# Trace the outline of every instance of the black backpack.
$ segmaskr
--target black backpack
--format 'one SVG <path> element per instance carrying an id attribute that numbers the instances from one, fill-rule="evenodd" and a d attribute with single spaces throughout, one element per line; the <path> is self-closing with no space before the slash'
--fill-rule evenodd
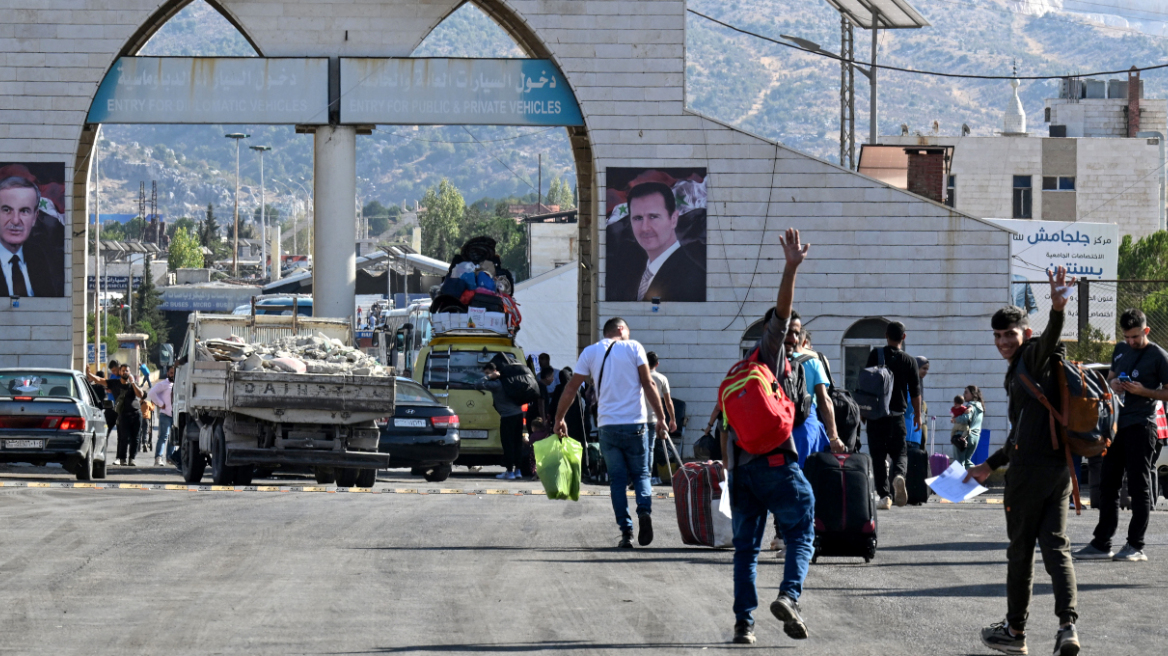
<path id="1" fill-rule="evenodd" d="M 504 364 L 497 365 L 499 372 L 504 394 L 511 401 L 519 405 L 537 402 L 542 396 L 540 389 L 540 385 L 531 369 L 524 364 Z"/>
<path id="2" fill-rule="evenodd" d="M 890 406 L 890 401 L 894 392 L 894 374 L 888 367 L 885 360 L 885 348 L 877 348 L 877 364 L 873 366 L 862 369 L 859 374 L 855 398 L 860 408 L 861 416 L 866 420 L 880 419 L 891 415 Z"/>

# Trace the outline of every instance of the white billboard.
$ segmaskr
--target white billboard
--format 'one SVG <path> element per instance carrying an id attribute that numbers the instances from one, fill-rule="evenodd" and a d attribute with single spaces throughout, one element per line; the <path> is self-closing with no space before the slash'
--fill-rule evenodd
<path id="1" fill-rule="evenodd" d="M 1031 325 L 1038 332 L 1046 326 L 1046 310 L 1049 306 L 1049 288 L 1045 282 L 1047 270 L 1061 265 L 1068 269 L 1068 276 L 1091 281 L 1118 279 L 1118 225 L 1106 223 L 1062 222 L 1004 219 L 989 219 L 993 222 L 1016 232 L 1011 238 L 1011 303 L 1029 311 Z M 1103 283 L 1090 288 L 1090 325 L 1103 333 L 1108 340 L 1113 340 L 1116 328 L 1116 296 L 1114 283 Z M 1066 340 L 1078 340 L 1078 287 L 1073 291 L 1067 306 L 1062 336 Z"/>

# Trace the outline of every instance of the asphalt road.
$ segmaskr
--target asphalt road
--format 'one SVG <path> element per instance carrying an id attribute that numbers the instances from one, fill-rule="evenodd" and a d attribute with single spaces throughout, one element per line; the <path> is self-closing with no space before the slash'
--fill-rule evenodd
<path id="1" fill-rule="evenodd" d="M 750 649 L 728 644 L 733 624 L 731 553 L 681 545 L 671 500 L 654 501 L 658 539 L 648 548 L 618 551 L 608 498 L 594 497 L 571 503 L 530 496 L 372 495 L 0 488 L 0 654 L 477 654 L 546 652 L 560 654 L 671 654 Z M 811 569 L 802 605 L 813 636 L 800 644 L 788 639 L 765 608 L 758 616 L 758 646 L 807 654 L 984 654 L 976 631 L 1004 615 L 1005 531 L 1001 505 L 930 505 L 882 512 L 879 554 L 869 565 L 858 559 L 823 559 Z M 1088 563 L 1077 568 L 1084 654 L 1163 654 L 1168 634 L 1164 613 L 1168 574 L 1168 512 L 1159 511 L 1153 515 L 1146 564 Z M 1039 560 L 1031 618 L 1031 654 L 1049 653 L 1056 624 L 1049 582 Z M 766 604 L 776 594 L 782 568 L 774 554 L 764 554 L 759 591 Z M 113 469 L 111 482 L 151 477 L 177 483 L 174 473 Z M 1089 511 L 1070 522 L 1076 546 L 1088 539 L 1095 516 Z M 463 473 L 450 480 L 449 487 L 488 487 L 488 475 Z M 1 480 L 55 478 L 5 468 Z"/>

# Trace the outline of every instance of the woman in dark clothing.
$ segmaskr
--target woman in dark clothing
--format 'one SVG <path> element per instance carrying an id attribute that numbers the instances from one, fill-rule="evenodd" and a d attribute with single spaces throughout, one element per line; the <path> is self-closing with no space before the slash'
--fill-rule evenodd
<path id="1" fill-rule="evenodd" d="M 581 393 L 577 390 L 575 403 L 571 404 L 565 416 L 569 436 L 581 443 L 585 444 L 586 432 L 584 421 L 584 401 Z M 554 409 L 559 407 L 559 403 L 566 385 L 573 375 L 572 369 L 566 367 L 560 371 L 558 384 L 553 393 L 550 402 L 550 408 Z"/>

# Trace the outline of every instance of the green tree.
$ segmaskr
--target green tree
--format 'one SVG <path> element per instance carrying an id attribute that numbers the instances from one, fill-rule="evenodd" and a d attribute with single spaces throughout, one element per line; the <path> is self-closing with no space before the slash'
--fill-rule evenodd
<path id="1" fill-rule="evenodd" d="M 266 215 L 267 225 L 272 226 L 280 225 L 281 218 L 281 214 L 279 209 L 269 204 L 265 204 L 266 208 Z M 259 225 L 264 216 L 262 216 L 260 207 L 256 207 L 253 212 L 253 223 Z"/>
<path id="2" fill-rule="evenodd" d="M 168 254 L 168 268 L 173 271 L 180 268 L 198 268 L 203 266 L 203 260 L 202 247 L 197 237 L 185 227 L 180 227 L 175 232 L 170 242 Z"/>
<path id="3" fill-rule="evenodd" d="M 124 225 L 125 238 L 132 240 L 141 239 L 145 231 L 146 226 L 146 222 L 144 218 L 140 216 L 136 216 L 129 221 Z"/>
<path id="4" fill-rule="evenodd" d="M 448 262 L 460 248 L 460 225 L 465 212 L 465 202 L 460 192 L 444 177 L 438 185 L 427 190 L 421 202 L 426 211 L 418 218 L 422 231 L 422 254 Z"/>
<path id="5" fill-rule="evenodd" d="M 1124 235 L 1119 248 L 1118 278 L 1122 280 L 1168 280 L 1168 231 L 1159 231 L 1135 241 L 1131 235 Z"/>
<path id="6" fill-rule="evenodd" d="M 195 221 L 187 217 L 182 217 L 171 223 L 167 226 L 167 233 L 169 237 L 173 238 L 179 228 L 185 228 L 190 234 L 195 235 L 197 232 L 197 226 Z"/>
<path id="7" fill-rule="evenodd" d="M 102 336 L 101 341 L 105 344 L 107 353 L 107 358 L 113 357 L 118 347 L 118 342 L 115 335 L 123 331 L 123 322 L 117 311 L 109 313 L 108 320 L 108 333 Z M 94 314 L 90 313 L 87 317 L 87 331 L 86 333 L 87 341 L 91 340 L 94 333 Z M 102 316 L 103 329 L 107 323 L 104 309 Z M 98 365 L 97 369 L 104 369 L 106 363 L 103 362 Z"/>
<path id="8" fill-rule="evenodd" d="M 212 255 L 207 256 L 204 266 L 210 267 L 213 262 L 224 258 L 230 251 L 229 247 L 221 240 L 218 223 L 214 214 L 212 203 L 208 203 L 205 218 L 200 227 L 198 236 L 201 244 L 212 251 Z"/>
<path id="9" fill-rule="evenodd" d="M 102 241 L 122 241 L 126 238 L 124 226 L 116 221 L 107 221 L 102 226 L 101 235 Z"/>

